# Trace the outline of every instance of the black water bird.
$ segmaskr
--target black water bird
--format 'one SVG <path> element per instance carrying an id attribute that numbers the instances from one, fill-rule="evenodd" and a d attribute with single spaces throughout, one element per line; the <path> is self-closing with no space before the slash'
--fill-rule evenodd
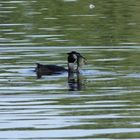
<path id="1" fill-rule="evenodd" d="M 35 70 L 37 74 L 37 77 L 40 78 L 41 78 L 42 75 L 49 75 L 56 74 L 60 74 L 64 72 L 73 73 L 79 72 L 81 68 L 81 66 L 84 64 L 82 64 L 86 59 L 79 53 L 75 51 L 70 51 L 72 52 L 66 53 L 68 54 L 67 61 L 68 65 L 68 69 L 65 68 L 61 66 L 53 65 L 46 65 L 38 63 L 36 63 L 37 67 L 36 65 L 36 70 Z"/>

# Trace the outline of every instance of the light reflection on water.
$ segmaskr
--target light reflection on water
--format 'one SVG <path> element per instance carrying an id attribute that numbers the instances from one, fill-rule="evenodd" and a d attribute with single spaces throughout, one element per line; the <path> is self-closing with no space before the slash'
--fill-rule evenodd
<path id="1" fill-rule="evenodd" d="M 139 102 L 140 84 L 139 60 L 140 60 L 138 23 L 139 13 L 138 1 L 134 0 L 133 6 L 130 1 L 122 2 L 124 1 L 110 2 L 102 2 L 96 1 L 93 3 L 96 7 L 93 9 L 89 9 L 89 3 L 85 1 L 71 0 L 58 1 L 54 3 L 50 0 L 41 2 L 37 1 L 6 1 L 2 0 L 0 3 L 0 15 L 1 19 L 0 24 L 0 65 L 0 131 L 0 139 L 22 140 L 27 139 L 50 139 L 54 140 L 59 139 L 68 140 L 73 139 L 78 140 L 82 139 L 86 140 L 101 139 L 139 139 L 140 135 L 140 106 Z M 67 67 L 67 52 L 73 50 L 81 52 L 87 59 L 87 64 L 82 70 L 80 75 L 75 75 L 75 83 L 68 83 L 68 73 L 63 73 L 59 75 L 45 75 L 38 79 L 35 72 L 36 62 L 47 64 L 55 64 Z"/>
<path id="2" fill-rule="evenodd" d="M 0 112 L 1 113 L 0 120 L 1 123 L 0 128 L 0 139 L 61 139 L 100 138 L 113 138 L 117 137 L 124 138 L 130 138 L 132 133 L 134 138 L 138 137 L 140 132 L 139 125 L 139 93 L 139 87 L 137 82 L 139 81 L 137 70 L 137 66 L 131 62 L 131 67 L 135 67 L 136 76 L 131 69 L 124 70 L 123 65 L 125 61 L 126 64 L 129 56 L 124 56 L 122 52 L 130 52 L 133 56 L 138 49 L 127 48 L 111 49 L 105 47 L 98 49 L 95 47 L 84 48 L 76 47 L 88 59 L 88 63 L 81 72 L 82 78 L 82 82 L 85 86 L 78 90 L 77 85 L 73 87 L 68 84 L 67 73 L 56 75 L 44 76 L 40 79 L 36 79 L 36 75 L 34 71 L 35 67 L 35 63 L 39 58 L 42 63 L 58 64 L 59 63 L 67 67 L 65 57 L 66 59 L 66 53 L 72 48 L 66 47 L 54 47 L 47 49 L 45 53 L 44 52 L 45 47 L 40 48 L 32 47 L 16 47 L 10 48 L 1 47 L 1 62 L 2 64 L 0 78 L 0 89 L 1 93 L 0 104 L 1 107 Z M 108 58 L 108 53 L 111 54 L 110 52 L 119 54 L 116 59 L 112 55 Z M 118 64 L 116 70 L 111 68 L 114 67 L 116 62 Z M 49 56 L 51 60 L 50 62 L 45 58 Z M 59 61 L 55 60 L 55 56 Z M 95 57 L 93 62 L 92 57 Z M 102 59 L 105 54 L 107 55 Z M 91 54 L 94 52 L 95 55 Z"/>

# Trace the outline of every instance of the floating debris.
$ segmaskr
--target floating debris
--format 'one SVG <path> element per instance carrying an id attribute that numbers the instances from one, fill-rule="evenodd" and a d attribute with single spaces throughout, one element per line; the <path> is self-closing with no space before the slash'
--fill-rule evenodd
<path id="1" fill-rule="evenodd" d="M 89 8 L 91 9 L 95 8 L 95 5 L 91 4 L 89 4 Z"/>

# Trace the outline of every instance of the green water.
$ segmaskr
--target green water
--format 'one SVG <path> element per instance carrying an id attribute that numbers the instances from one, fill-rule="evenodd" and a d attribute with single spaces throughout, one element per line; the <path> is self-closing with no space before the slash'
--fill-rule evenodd
<path id="1" fill-rule="evenodd" d="M 32 0 L 27 1 L 23 0 L 16 1 L 2 0 L 0 2 L 0 94 L 0 139 L 5 140 L 38 140 L 42 139 L 55 140 L 84 140 L 129 139 L 139 139 L 140 137 L 140 82 L 140 38 L 139 26 L 140 22 L 139 14 L 140 12 L 140 2 L 137 0 L 127 0 L 123 1 L 117 0 L 95 1 L 89 0 Z M 67 67 L 67 52 L 73 50 L 78 51 L 87 59 L 87 63 L 83 68 L 80 74 L 75 76 L 75 83 L 68 83 L 68 73 L 63 73 L 59 75 L 44 75 L 41 79 L 37 79 L 36 73 L 34 71 L 37 62 L 44 64 L 55 64 Z M 93 8 L 89 5 L 94 5 Z"/>
<path id="2" fill-rule="evenodd" d="M 18 45 L 26 45 L 32 43 L 33 46 L 82 46 L 106 46 L 111 45 L 115 46 L 128 45 L 135 45 L 139 44 L 139 25 L 140 21 L 139 16 L 140 11 L 139 7 L 140 3 L 138 0 L 127 0 L 123 1 L 119 0 L 94 1 L 86 0 L 88 1 L 82 0 L 72 1 L 52 0 L 40 1 L 1 1 L 1 29 L 12 30 L 10 31 L 2 31 L 2 37 L 13 40 L 4 40 L 5 44 L 15 40 Z M 90 4 L 94 4 L 96 8 L 90 9 L 89 7 Z M 20 44 L 24 42 L 26 44 Z"/>

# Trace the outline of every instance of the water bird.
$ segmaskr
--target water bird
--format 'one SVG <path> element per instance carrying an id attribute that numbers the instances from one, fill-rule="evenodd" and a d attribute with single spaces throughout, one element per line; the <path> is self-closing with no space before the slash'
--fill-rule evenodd
<path id="1" fill-rule="evenodd" d="M 40 78 L 41 78 L 42 75 L 49 75 L 56 74 L 60 74 L 64 72 L 72 73 L 76 73 L 80 72 L 80 70 L 82 66 L 85 62 L 86 59 L 79 53 L 75 51 L 70 51 L 72 52 L 66 53 L 68 54 L 67 61 L 68 65 L 68 69 L 66 69 L 66 68 L 62 66 L 52 65 L 46 65 L 38 63 L 35 64 L 37 65 L 35 70 L 37 74 L 37 77 Z"/>
<path id="2" fill-rule="evenodd" d="M 68 54 L 67 63 L 68 61 L 68 72 L 80 72 L 81 67 L 86 63 L 86 58 L 84 57 L 79 53 L 75 51 L 72 51 L 66 54 Z"/>

